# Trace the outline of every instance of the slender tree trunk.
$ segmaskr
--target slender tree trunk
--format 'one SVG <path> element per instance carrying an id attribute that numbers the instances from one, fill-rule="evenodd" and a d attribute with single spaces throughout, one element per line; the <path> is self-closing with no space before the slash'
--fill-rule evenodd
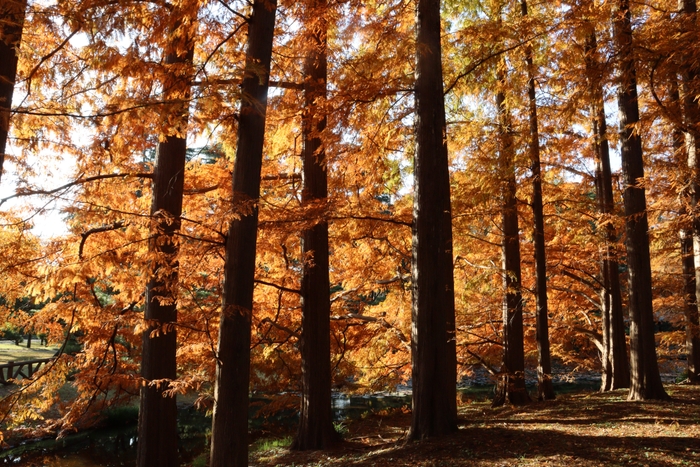
<path id="1" fill-rule="evenodd" d="M 700 335 L 698 335 L 698 312 L 696 272 L 694 253 L 693 228 L 693 217 L 687 225 L 683 223 L 679 231 L 685 298 L 686 346 L 688 381 L 696 385 L 700 380 L 698 373 L 700 369 Z M 686 203 L 692 205 L 693 198 L 691 194 L 693 190 L 692 175 L 693 171 L 688 162 L 688 154 L 684 132 L 680 125 L 675 125 L 673 133 L 673 146 L 681 173 L 686 173 L 689 180 L 688 188 L 681 193 L 681 205 L 679 211 L 679 217 L 684 217 L 688 215 Z M 677 81 L 673 78 L 670 83 L 671 98 L 679 115 L 684 115 Z"/>
<path id="2" fill-rule="evenodd" d="M 514 144 L 509 112 L 506 106 L 503 88 L 505 84 L 505 76 L 503 68 L 498 70 L 498 79 L 500 87 L 496 97 L 499 122 L 499 168 L 503 179 L 501 183 L 502 222 L 503 238 L 502 249 L 505 296 L 503 306 L 503 333 L 504 351 L 501 378 L 498 382 L 492 406 L 499 406 L 509 402 L 513 404 L 522 404 L 531 401 L 525 387 L 524 366 L 523 305 L 521 287 L 520 246 L 516 191 Z M 502 62 L 501 67 L 506 65 Z"/>
<path id="3" fill-rule="evenodd" d="M 698 78 L 698 65 L 692 56 L 684 57 L 681 69 L 683 96 L 683 111 L 685 127 L 685 151 L 690 172 L 690 198 L 692 222 L 691 236 L 693 247 L 694 282 L 695 286 L 695 309 L 687 308 L 686 316 L 687 330 L 687 344 L 689 380 L 694 383 L 700 383 L 700 333 L 697 304 L 700 303 L 700 156 L 699 152 L 700 144 L 700 109 L 697 102 L 698 88 L 696 82 Z M 697 34 L 696 18 L 697 14 L 697 6 L 695 0 L 682 0 L 683 9 L 679 19 L 684 22 L 682 29 L 684 34 Z"/>
<path id="4" fill-rule="evenodd" d="M 696 295 L 696 287 L 695 264 L 693 246 L 692 228 L 681 228 L 680 235 L 682 258 L 682 267 L 684 280 L 686 329 L 686 347 L 687 363 L 688 381 L 693 384 L 700 384 L 700 378 L 699 374 L 700 368 L 700 337 L 698 337 L 698 307 Z M 680 215 L 686 214 L 685 209 L 681 209 Z"/>
<path id="5" fill-rule="evenodd" d="M 242 85 L 242 99 L 239 122 L 237 150 L 232 181 L 234 206 L 241 216 L 230 223 L 226 246 L 224 293 L 219 335 L 214 411 L 213 415 L 210 458 L 210 467 L 246 467 L 248 462 L 248 424 L 251 324 L 252 315 L 259 199 L 268 87 L 277 4 L 276 0 L 254 0 L 252 16 L 249 20 L 246 65 L 246 69 Z"/>
<path id="6" fill-rule="evenodd" d="M 179 465 L 176 397 L 165 393 L 169 388 L 168 381 L 176 380 L 176 328 L 177 316 L 179 231 L 182 211 L 186 154 L 186 131 L 189 111 L 187 103 L 178 103 L 169 108 L 168 113 L 162 116 L 163 120 L 177 122 L 157 148 L 153 182 L 153 191 L 151 209 L 151 238 L 148 249 L 155 256 L 146 292 L 146 306 L 144 318 L 147 322 L 147 329 L 143 335 L 141 373 L 144 383 L 141 389 L 139 414 L 137 463 L 139 467 L 170 466 Z M 168 98 L 176 102 L 188 101 L 190 93 L 194 44 L 179 20 L 174 27 L 169 48 L 165 50 L 165 59 L 168 75 L 163 85 L 164 91 Z M 176 38 L 184 35 L 184 49 Z"/>
<path id="7" fill-rule="evenodd" d="M 302 308 L 301 354 L 302 362 L 302 387 L 299 429 L 292 447 L 300 450 L 323 449 L 339 438 L 332 425 L 331 394 L 330 333 L 330 298 L 328 236 L 328 222 L 321 217 L 302 233 L 303 274 L 301 286 Z M 327 199 L 327 169 L 322 134 L 326 126 L 325 104 L 327 76 L 326 36 L 327 32 L 327 0 L 308 0 L 306 15 L 307 33 L 309 50 L 305 63 L 303 134 L 303 179 L 302 204 L 308 207 L 322 209 Z"/>
<path id="8" fill-rule="evenodd" d="M 415 92 L 416 108 L 416 140 L 417 144 L 414 166 L 415 181 L 413 223 L 413 255 L 412 360 L 413 408 L 410 439 L 420 439 L 448 433 L 457 430 L 455 320 L 450 188 L 442 75 L 441 51 L 440 0 L 419 0 L 417 15 L 417 58 Z"/>
<path id="9" fill-rule="evenodd" d="M 602 314 L 603 354 L 601 360 L 603 369 L 601 391 L 607 391 L 629 387 L 629 370 L 617 255 L 615 245 L 617 241 L 617 233 L 613 223 L 608 218 L 614 215 L 615 207 L 613 192 L 606 119 L 605 114 L 602 81 L 602 68 L 597 53 L 597 43 L 594 23 L 586 24 L 590 29 L 584 48 L 586 69 L 591 103 L 590 107 L 591 111 L 594 136 L 594 152 L 596 156 L 596 194 L 600 216 L 603 220 L 603 248 L 601 266 L 603 281 L 603 289 L 601 293 L 603 306 Z"/>
<path id="10" fill-rule="evenodd" d="M 4 0 L 0 5 L 0 182 L 2 177 L 11 111 L 11 107 L 18 62 L 17 50 L 20 46 L 23 26 L 27 4 L 26 0 Z"/>
<path id="11" fill-rule="evenodd" d="M 629 395 L 629 400 L 662 399 L 668 398 L 661 381 L 655 348 L 654 321 L 652 302 L 652 277 L 651 272 L 645 190 L 639 183 L 644 177 L 641 137 L 635 129 L 639 121 L 636 74 L 633 53 L 631 19 L 628 0 L 619 0 L 614 22 L 614 32 L 619 60 L 620 88 L 618 93 L 622 166 L 625 187 L 623 195 L 625 210 L 627 239 L 626 244 L 629 276 L 630 330 L 630 345 L 631 381 Z"/>
<path id="12" fill-rule="evenodd" d="M 533 236 L 534 240 L 536 275 L 536 339 L 538 350 L 538 400 L 550 400 L 555 398 L 551 375 L 551 356 L 548 329 L 548 312 L 546 266 L 546 251 L 540 157 L 540 153 L 535 82 L 535 69 L 532 54 L 532 46 L 526 45 L 526 60 L 528 75 L 529 119 L 530 140 L 529 145 L 533 192 L 532 205 L 534 224 Z M 521 0 L 521 10 L 524 18 L 529 14 L 526 0 Z"/>

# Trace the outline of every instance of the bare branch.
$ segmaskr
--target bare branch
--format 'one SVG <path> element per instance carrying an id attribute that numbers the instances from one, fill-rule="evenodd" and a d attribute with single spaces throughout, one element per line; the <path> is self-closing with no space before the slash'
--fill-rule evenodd
<path id="1" fill-rule="evenodd" d="M 301 294 L 301 290 L 289 288 L 276 284 L 262 280 L 257 279 L 256 278 L 255 283 L 272 287 L 285 292 L 296 294 Z"/>
<path id="2" fill-rule="evenodd" d="M 482 357 L 466 348 L 466 352 L 477 360 L 491 375 L 496 376 L 500 373 L 500 371 L 496 369 L 485 361 Z"/>
<path id="3" fill-rule="evenodd" d="M 110 231 L 116 230 L 125 226 L 125 221 L 121 220 L 111 224 L 93 228 L 86 231 L 81 234 L 81 242 L 80 240 L 78 255 L 80 260 L 82 260 L 83 252 L 84 245 L 88 237 L 93 234 Z"/>
<path id="4" fill-rule="evenodd" d="M 16 191 L 15 194 L 4 198 L 0 199 L 0 206 L 10 199 L 27 196 L 38 195 L 51 195 L 75 186 L 95 181 L 117 178 L 126 178 L 130 177 L 145 178 L 151 178 L 153 177 L 152 173 L 140 173 L 130 174 L 107 174 L 99 175 L 78 179 L 53 189 L 47 190 L 36 190 Z"/>
<path id="5" fill-rule="evenodd" d="M 291 336 L 296 337 L 294 338 L 300 339 L 301 337 L 299 333 L 289 328 L 279 324 L 268 317 L 265 317 L 261 322 L 261 324 L 269 324 L 274 327 L 287 333 Z"/>

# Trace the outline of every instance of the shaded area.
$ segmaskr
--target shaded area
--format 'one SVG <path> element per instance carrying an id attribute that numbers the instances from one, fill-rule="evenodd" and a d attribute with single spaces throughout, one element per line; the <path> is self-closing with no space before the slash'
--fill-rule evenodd
<path id="1" fill-rule="evenodd" d="M 533 466 L 537 465 L 596 466 L 648 465 L 655 466 L 700 465 L 700 388 L 691 386 L 668 386 L 674 400 L 659 402 L 627 402 L 625 390 L 605 394 L 592 392 L 563 395 L 556 400 L 516 407 L 491 408 L 487 401 L 471 402 L 460 406 L 460 430 L 455 434 L 430 441 L 406 442 L 411 415 L 405 410 L 398 409 L 388 413 L 374 413 L 349 426 L 346 442 L 329 451 L 313 453 L 303 456 L 280 449 L 256 454 L 249 464 L 262 467 L 301 465 L 323 461 L 323 465 L 400 466 Z"/>

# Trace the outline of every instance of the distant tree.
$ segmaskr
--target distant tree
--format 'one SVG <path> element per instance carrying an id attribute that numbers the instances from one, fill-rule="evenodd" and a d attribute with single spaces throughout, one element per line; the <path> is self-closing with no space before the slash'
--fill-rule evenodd
<path id="1" fill-rule="evenodd" d="M 532 206 L 534 225 L 533 231 L 535 255 L 535 264 L 536 328 L 536 339 L 538 351 L 538 400 L 550 400 L 555 398 L 551 375 L 551 356 L 549 339 L 548 312 L 546 247 L 544 225 L 544 213 L 542 195 L 542 178 L 540 158 L 540 149 L 535 80 L 535 67 L 533 61 L 532 45 L 527 44 L 525 50 L 525 58 L 527 67 L 528 83 L 529 148 L 532 190 Z M 528 8 L 526 0 L 521 0 L 521 12 L 523 17 L 528 17 Z"/>
<path id="2" fill-rule="evenodd" d="M 499 406 L 509 402 L 513 404 L 521 404 L 531 401 L 525 387 L 524 360 L 523 308 L 519 227 L 516 192 L 515 163 L 515 150 L 510 112 L 507 106 L 504 88 L 505 84 L 505 60 L 501 60 L 497 71 L 499 87 L 496 97 L 498 117 L 498 135 L 499 143 L 498 150 L 499 172 L 502 179 L 500 201 L 501 205 L 502 249 L 502 271 L 504 288 L 503 311 L 503 340 L 504 348 L 500 379 L 497 383 L 496 393 L 492 405 Z"/>
<path id="3" fill-rule="evenodd" d="M 602 278 L 601 302 L 602 306 L 602 379 L 601 390 L 606 391 L 629 387 L 629 369 L 618 264 L 616 248 L 617 234 L 614 224 L 608 217 L 615 214 L 615 202 L 613 196 L 612 179 L 604 102 L 602 74 L 604 68 L 599 55 L 594 21 L 589 16 L 582 24 L 587 29 L 584 47 L 584 56 L 593 133 L 593 147 L 596 158 L 595 187 L 602 227 L 602 235 L 603 249 L 601 262 Z M 593 2 L 584 2 L 584 8 L 590 10 L 593 6 Z"/>

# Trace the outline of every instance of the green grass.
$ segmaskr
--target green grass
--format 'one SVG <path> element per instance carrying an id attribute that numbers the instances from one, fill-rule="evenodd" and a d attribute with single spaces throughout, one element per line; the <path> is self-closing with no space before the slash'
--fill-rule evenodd
<path id="1" fill-rule="evenodd" d="M 17 362 L 38 359 L 54 357 L 55 352 L 59 349 L 59 345 L 52 345 L 46 346 L 40 345 L 38 338 L 32 341 L 32 348 L 26 348 L 26 341 L 19 345 L 15 345 L 14 342 L 4 340 L 0 342 L 0 364 L 4 364 L 13 361 Z"/>
<path id="2" fill-rule="evenodd" d="M 288 448 L 292 444 L 293 438 L 290 436 L 280 438 L 263 438 L 258 440 L 251 446 L 250 451 L 252 453 L 256 453 L 263 452 L 280 449 Z"/>

